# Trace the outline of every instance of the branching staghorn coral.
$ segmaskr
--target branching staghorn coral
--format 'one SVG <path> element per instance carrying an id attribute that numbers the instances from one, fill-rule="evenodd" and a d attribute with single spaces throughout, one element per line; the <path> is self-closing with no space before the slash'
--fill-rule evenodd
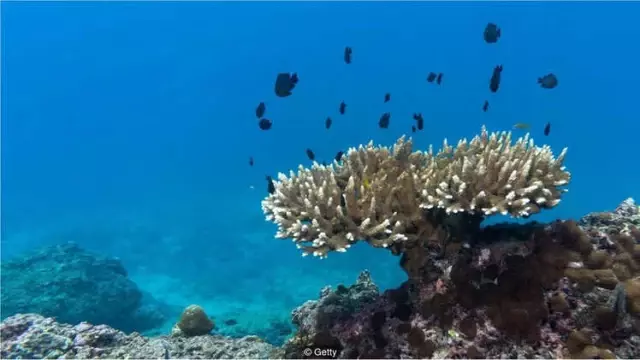
<path id="1" fill-rule="evenodd" d="M 566 148 L 555 158 L 549 146 L 536 147 L 528 134 L 512 143 L 512 132 L 489 133 L 483 126 L 481 133 L 469 141 L 462 139 L 455 148 L 444 141 L 443 146 L 436 154 L 431 146 L 427 152 L 413 151 L 411 141 L 401 137 L 392 148 L 369 145 L 349 149 L 340 162 L 325 166 L 314 163 L 310 169 L 299 166 L 297 173 L 292 171 L 288 176 L 281 173 L 274 183 L 276 191 L 261 202 L 266 219 L 278 225 L 277 238 L 291 238 L 303 251 L 303 255 L 312 254 L 324 258 L 329 251 L 344 251 L 357 241 L 363 240 L 376 247 L 388 247 L 396 243 L 419 238 L 425 233 L 427 225 L 425 211 L 441 209 L 452 216 L 457 213 L 476 214 L 487 216 L 498 213 L 521 217 L 537 213 L 542 208 L 551 208 L 558 204 L 570 177 L 563 165 Z"/>

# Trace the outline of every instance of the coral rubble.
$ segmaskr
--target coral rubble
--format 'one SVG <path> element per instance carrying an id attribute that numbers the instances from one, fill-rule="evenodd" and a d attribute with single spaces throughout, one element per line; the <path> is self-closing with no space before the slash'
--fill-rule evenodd
<path id="1" fill-rule="evenodd" d="M 190 337 L 173 337 L 167 336 L 148 338 L 135 333 L 128 335 L 104 325 L 95 326 L 88 323 L 81 323 L 75 326 L 57 323 L 53 319 L 31 314 L 18 314 L 4 320 L 0 326 L 0 357 L 4 359 L 14 358 L 76 358 L 80 359 L 93 358 L 116 359 L 132 358 L 137 359 L 167 359 L 171 358 L 196 359 L 263 358 L 280 358 L 278 349 L 254 336 L 249 336 L 238 339 L 233 339 L 216 335 L 206 335 Z"/>

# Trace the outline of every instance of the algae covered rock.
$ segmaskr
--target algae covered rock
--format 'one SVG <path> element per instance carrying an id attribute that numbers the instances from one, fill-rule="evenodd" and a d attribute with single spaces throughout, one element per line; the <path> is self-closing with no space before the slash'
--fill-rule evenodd
<path id="1" fill-rule="evenodd" d="M 176 326 L 180 333 L 186 336 L 196 336 L 209 334 L 215 325 L 212 319 L 210 319 L 199 305 L 189 305 L 183 312 Z"/>
<path id="2" fill-rule="evenodd" d="M 160 304 L 156 304 L 150 295 L 143 301 L 145 295 L 129 277 L 120 260 L 88 252 L 75 243 L 67 243 L 42 248 L 18 257 L 2 262 L 0 271 L 2 287 L 0 303 L 2 318 L 21 313 L 37 313 L 47 317 L 55 317 L 59 322 L 75 324 L 85 321 L 94 324 L 105 324 L 126 332 L 149 330 L 162 324 L 165 320 Z"/>

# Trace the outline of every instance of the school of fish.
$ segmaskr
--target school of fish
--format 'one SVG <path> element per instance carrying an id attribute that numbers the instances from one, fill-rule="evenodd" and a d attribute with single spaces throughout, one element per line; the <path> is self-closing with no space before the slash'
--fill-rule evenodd
<path id="1" fill-rule="evenodd" d="M 299 80 L 298 74 L 294 72 L 290 73 L 285 72 L 277 74 L 274 85 L 274 91 L 277 97 L 284 98 L 291 96 Z M 260 102 L 255 110 L 259 129 L 263 131 L 268 131 L 272 129 L 273 121 L 265 117 L 267 109 L 265 102 Z M 483 32 L 484 41 L 488 44 L 497 44 L 502 34 L 501 29 L 497 24 L 488 23 Z M 499 91 L 502 79 L 503 65 L 499 64 L 493 68 L 489 81 L 490 94 L 495 94 Z M 557 76 L 553 73 L 548 73 L 537 78 L 537 84 L 544 89 L 553 89 L 558 86 Z M 411 133 L 424 130 L 424 119 L 421 113 L 413 113 L 415 124 L 411 125 Z M 382 113 L 378 121 L 378 127 L 383 130 L 388 129 L 391 123 L 391 113 L 387 111 Z M 441 85 L 443 80 L 443 73 L 431 71 L 426 76 L 427 83 Z M 344 64 L 350 65 L 353 63 L 353 47 L 345 46 L 343 54 Z M 272 176 L 266 175 L 268 193 L 276 192 Z M 515 123 L 512 128 L 516 130 L 529 130 L 532 126 L 527 123 Z M 344 100 L 338 106 L 339 115 L 345 115 L 347 111 L 347 105 Z M 332 116 L 327 116 L 324 122 L 325 129 L 330 130 L 333 124 Z M 305 152 L 310 161 L 315 161 L 316 157 L 313 149 L 307 148 Z M 550 136 L 551 123 L 547 122 L 543 130 L 544 136 Z M 485 99 L 482 106 L 482 111 L 486 113 L 489 109 L 489 100 Z M 333 160 L 340 162 L 344 154 L 343 151 L 338 151 Z M 391 93 L 386 92 L 383 98 L 383 103 L 391 102 Z M 253 166 L 255 162 L 254 157 L 250 156 L 248 165 Z M 326 165 L 325 161 L 321 162 Z"/>

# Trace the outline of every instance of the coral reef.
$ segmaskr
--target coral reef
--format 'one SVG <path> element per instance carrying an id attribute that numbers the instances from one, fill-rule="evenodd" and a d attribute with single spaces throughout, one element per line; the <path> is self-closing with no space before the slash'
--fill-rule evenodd
<path id="1" fill-rule="evenodd" d="M 400 138 L 392 148 L 376 147 L 372 144 L 349 149 L 340 161 L 326 167 L 316 163 L 309 169 L 300 166 L 297 173 L 279 174 L 274 193 L 262 201 L 262 207 L 267 219 L 278 224 L 277 238 L 291 238 L 307 254 L 324 257 L 331 251 L 343 252 L 357 241 L 364 240 L 376 247 L 389 247 L 429 236 L 434 224 L 424 214 L 430 209 L 442 209 L 445 215 L 462 214 L 448 217 L 454 222 L 478 221 L 484 216 L 500 213 L 520 217 L 525 217 L 558 204 L 570 177 L 563 165 L 566 148 L 555 158 L 549 146 L 537 147 L 528 134 L 512 143 L 511 132 L 490 133 L 483 127 L 480 134 L 469 141 L 462 138 L 454 148 L 445 141 L 441 149 L 436 154 L 431 147 L 427 152 L 413 151 L 411 141 Z"/>
<path id="2" fill-rule="evenodd" d="M 216 335 L 143 337 L 136 333 L 128 335 L 107 326 L 82 323 L 75 326 L 59 324 L 52 319 L 33 314 L 17 315 L 5 319 L 0 326 L 0 357 L 5 358 L 606 358 L 640 358 L 640 279 L 637 226 L 640 221 L 640 208 L 628 198 L 614 212 L 592 213 L 577 221 L 555 221 L 551 223 L 500 224 L 479 228 L 465 226 L 470 240 L 466 245 L 456 242 L 414 242 L 414 246 L 402 249 L 400 264 L 410 277 L 399 288 L 380 292 L 367 271 L 363 272 L 354 285 L 322 289 L 319 300 L 308 301 L 293 311 L 291 319 L 297 330 L 281 349 L 252 336 L 236 339 Z"/>
<path id="3" fill-rule="evenodd" d="M 130 358 L 141 359 L 168 359 L 172 358 L 207 359 L 252 358 L 281 358 L 280 353 L 278 349 L 254 336 L 235 339 L 214 335 L 208 335 L 189 337 L 173 337 L 167 336 L 148 338 L 135 333 L 128 335 L 104 325 L 93 326 L 87 323 L 81 323 L 75 326 L 57 323 L 53 319 L 31 314 L 19 314 L 5 319 L 0 326 L 0 357 L 4 359 L 13 358 L 93 358 L 116 359 Z"/>
<path id="4" fill-rule="evenodd" d="M 632 200 L 627 200 L 613 213 L 590 214 L 577 221 L 556 221 L 549 224 L 499 224 L 475 230 L 468 248 L 452 242 L 444 251 L 430 251 L 428 246 L 405 249 L 400 263 L 410 277 L 401 287 L 378 295 L 367 274 L 362 275 L 371 285 L 361 287 L 361 279 L 353 286 L 334 290 L 324 289 L 319 300 L 305 304 L 292 313 L 298 331 L 283 347 L 287 358 L 318 357 L 314 349 L 331 349 L 340 358 L 640 358 L 640 272 L 637 265 L 640 258 L 628 250 L 635 250 L 640 239 L 634 238 L 632 243 L 623 235 L 632 233 L 640 216 L 640 212 Z M 358 305 L 336 307 L 336 304 L 353 304 L 353 299 L 360 298 Z"/>
<path id="5" fill-rule="evenodd" d="M 63 245 L 47 247 L 32 254 L 1 263 L 2 290 L 1 295 L 1 308 L 3 317 L 19 313 L 36 313 L 46 316 L 51 316 L 62 322 L 75 323 L 86 321 L 97 324 L 106 324 L 128 332 L 133 331 L 142 331 L 156 327 L 165 322 L 165 317 L 160 308 L 149 301 L 143 302 L 143 295 L 136 285 L 127 277 L 127 273 L 119 260 L 101 257 L 84 251 L 74 243 L 68 243 Z"/>

